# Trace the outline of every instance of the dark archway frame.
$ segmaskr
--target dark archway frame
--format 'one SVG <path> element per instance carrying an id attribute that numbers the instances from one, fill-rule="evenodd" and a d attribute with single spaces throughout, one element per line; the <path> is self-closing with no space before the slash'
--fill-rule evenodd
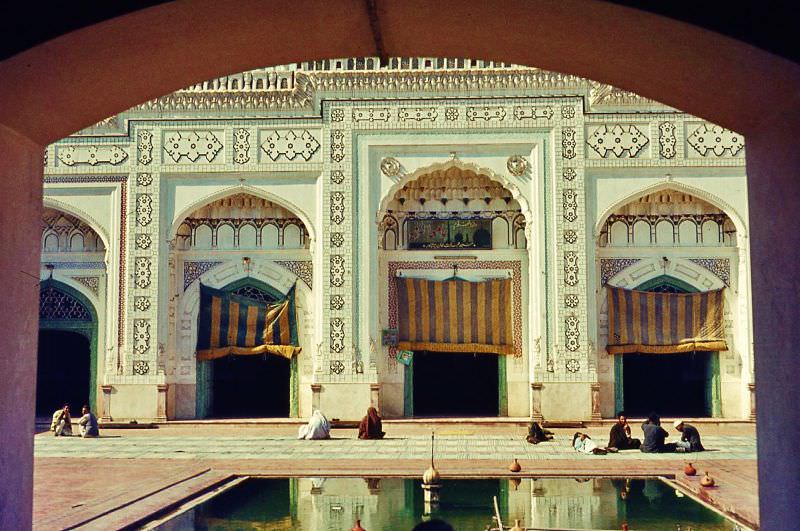
<path id="1" fill-rule="evenodd" d="M 50 278 L 41 282 L 40 291 L 50 287 L 74 299 L 86 309 L 92 318 L 88 321 L 78 320 L 63 320 L 53 319 L 47 320 L 39 319 L 39 330 L 51 330 L 75 332 L 87 338 L 89 342 L 90 358 L 90 375 L 89 404 L 93 411 L 97 411 L 98 341 L 98 319 L 96 309 L 89 299 L 77 290 L 62 282 Z"/>

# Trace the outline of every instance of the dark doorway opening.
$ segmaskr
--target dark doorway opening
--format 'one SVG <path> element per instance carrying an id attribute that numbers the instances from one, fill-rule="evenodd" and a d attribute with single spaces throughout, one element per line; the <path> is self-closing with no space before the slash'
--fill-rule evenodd
<path id="1" fill-rule="evenodd" d="M 213 361 L 213 413 L 214 417 L 231 418 L 258 417 L 290 417 L 290 361 L 280 356 L 268 355 L 253 355 L 251 356 L 228 356 Z"/>
<path id="2" fill-rule="evenodd" d="M 415 351 L 413 358 L 413 394 L 414 416 L 473 416 L 478 417 L 499 415 L 499 356 L 494 354 L 452 353 L 421 351 Z"/>
<path id="3" fill-rule="evenodd" d="M 622 356 L 624 379 L 624 408 L 629 416 L 644 416 L 653 411 L 663 416 L 674 417 L 712 417 L 712 399 L 710 395 L 712 372 L 711 356 L 717 354 L 706 352 L 691 353 L 661 354 L 626 354 Z"/>
<path id="4" fill-rule="evenodd" d="M 63 330 L 40 330 L 38 350 L 36 416 L 49 416 L 65 403 L 70 404 L 72 415 L 79 415 L 81 406 L 90 402 L 91 356 L 89 339 L 80 333 Z"/>

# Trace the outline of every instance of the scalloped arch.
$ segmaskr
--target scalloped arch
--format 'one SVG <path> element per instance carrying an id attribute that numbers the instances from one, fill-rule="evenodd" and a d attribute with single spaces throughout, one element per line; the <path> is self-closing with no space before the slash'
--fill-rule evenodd
<path id="1" fill-rule="evenodd" d="M 381 201 L 379 212 L 379 219 L 387 212 L 387 205 L 406 184 L 435 171 L 445 171 L 454 168 L 464 171 L 470 171 L 478 175 L 482 175 L 499 184 L 509 191 L 514 199 L 520 204 L 522 214 L 529 223 L 532 218 L 528 201 L 516 185 L 504 176 L 488 168 L 481 167 L 473 163 L 469 163 L 456 159 L 452 159 L 445 162 L 437 163 L 422 167 L 406 175 L 391 187 Z"/>
<path id="2" fill-rule="evenodd" d="M 301 208 L 284 198 L 248 185 L 238 185 L 223 189 L 208 195 L 192 203 L 180 211 L 175 217 L 169 232 L 169 240 L 176 238 L 177 230 L 189 214 L 211 202 L 236 194 L 246 193 L 275 203 L 285 208 L 297 216 L 303 223 L 309 235 L 309 240 L 316 241 L 316 232 L 310 218 Z"/>
<path id="3" fill-rule="evenodd" d="M 603 211 L 594 227 L 594 234 L 599 235 L 605 222 L 614 211 L 627 204 L 643 196 L 665 190 L 673 190 L 687 193 L 704 200 L 723 211 L 731 219 L 735 226 L 740 237 L 747 235 L 747 228 L 738 212 L 729 204 L 710 192 L 678 181 L 668 181 L 646 187 L 626 196 L 613 204 Z"/>

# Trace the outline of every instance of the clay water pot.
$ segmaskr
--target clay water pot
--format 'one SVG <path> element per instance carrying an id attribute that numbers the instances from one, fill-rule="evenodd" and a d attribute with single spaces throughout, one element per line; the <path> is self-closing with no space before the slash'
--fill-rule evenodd
<path id="1" fill-rule="evenodd" d="M 709 475 L 706 471 L 704 477 L 700 479 L 700 484 L 705 487 L 711 487 L 715 485 L 715 480 L 710 476 Z"/>
<path id="2" fill-rule="evenodd" d="M 366 531 L 360 524 L 360 519 L 357 519 L 355 524 L 354 527 L 352 527 L 350 531 Z"/>
<path id="3" fill-rule="evenodd" d="M 514 460 L 509 467 L 509 471 L 516 473 L 521 471 L 521 466 L 518 462 L 517 458 L 514 458 Z"/>
<path id="4" fill-rule="evenodd" d="M 509 530 L 512 531 L 523 531 L 523 529 L 520 525 L 520 521 L 519 519 L 515 519 L 515 525 Z"/>
<path id="5" fill-rule="evenodd" d="M 684 474 L 687 476 L 692 476 L 696 475 L 697 471 L 692 465 L 691 463 L 686 463 L 685 467 L 684 468 Z"/>

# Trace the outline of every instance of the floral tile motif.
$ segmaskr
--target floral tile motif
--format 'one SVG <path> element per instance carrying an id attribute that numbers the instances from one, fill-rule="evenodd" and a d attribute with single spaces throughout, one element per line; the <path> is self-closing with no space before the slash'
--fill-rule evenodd
<path id="1" fill-rule="evenodd" d="M 602 285 L 606 285 L 611 278 L 628 267 L 642 260 L 638 258 L 612 258 L 610 259 L 601 259 L 601 281 Z"/>
<path id="2" fill-rule="evenodd" d="M 711 272 L 721 280 L 726 286 L 730 286 L 730 260 L 726 258 L 690 258 L 689 261 L 701 266 Z"/>

